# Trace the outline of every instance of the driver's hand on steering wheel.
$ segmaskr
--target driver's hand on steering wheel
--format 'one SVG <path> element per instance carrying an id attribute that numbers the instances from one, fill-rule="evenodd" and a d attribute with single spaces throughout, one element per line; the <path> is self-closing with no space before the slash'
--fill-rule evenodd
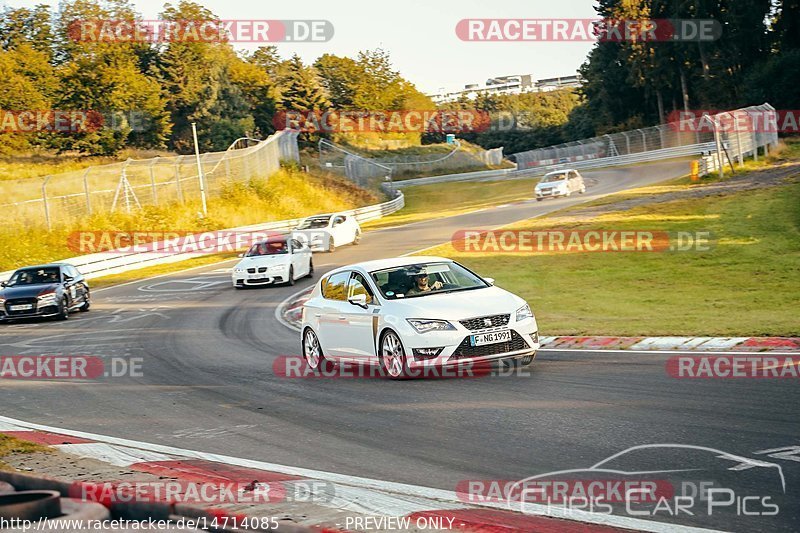
<path id="1" fill-rule="evenodd" d="M 443 286 L 442 282 L 440 281 L 436 281 L 431 285 L 431 289 L 433 290 L 437 290 L 442 288 Z"/>

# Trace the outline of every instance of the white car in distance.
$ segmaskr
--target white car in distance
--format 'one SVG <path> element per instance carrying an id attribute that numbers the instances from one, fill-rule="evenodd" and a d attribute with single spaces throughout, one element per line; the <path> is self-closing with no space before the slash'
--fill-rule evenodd
<path id="1" fill-rule="evenodd" d="M 483 278 L 457 263 L 446 258 L 413 256 L 359 263 L 333 270 L 316 284 L 302 311 L 301 341 L 304 358 L 311 369 L 324 369 L 334 362 L 379 364 L 385 374 L 392 378 L 401 378 L 429 367 L 447 367 L 501 360 L 512 366 L 531 364 L 539 347 L 538 326 L 529 305 L 521 298 L 494 285 L 490 278 Z"/>
<path id="2" fill-rule="evenodd" d="M 293 232 L 295 237 L 306 242 L 313 251 L 320 251 L 333 252 L 337 246 L 348 244 L 358 244 L 361 237 L 361 228 L 354 216 L 341 213 L 311 216 L 303 220 Z"/>
<path id="3" fill-rule="evenodd" d="M 299 240 L 289 235 L 280 235 L 271 237 L 253 244 L 246 253 L 240 255 L 241 259 L 234 267 L 232 271 L 232 282 L 234 287 L 238 289 L 250 286 L 259 286 L 282 283 L 293 286 L 297 279 L 313 276 L 314 268 L 313 264 L 312 253 L 308 246 Z"/>
<path id="4" fill-rule="evenodd" d="M 565 169 L 547 173 L 535 187 L 535 196 L 537 201 L 541 201 L 545 198 L 562 196 L 567 197 L 576 192 L 581 194 L 586 191 L 584 180 L 578 171 L 573 169 Z"/>

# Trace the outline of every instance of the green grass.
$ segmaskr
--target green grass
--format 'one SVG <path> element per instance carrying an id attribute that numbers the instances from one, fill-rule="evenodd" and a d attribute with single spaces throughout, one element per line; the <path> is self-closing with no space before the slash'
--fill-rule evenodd
<path id="1" fill-rule="evenodd" d="M 39 227 L 10 223 L 0 228 L 0 271 L 10 270 L 26 264 L 41 263 L 81 255 L 79 251 L 69 247 L 69 235 L 82 230 L 101 231 L 207 231 L 302 217 L 323 212 L 339 211 L 376 203 L 380 200 L 377 196 L 356 187 L 346 180 L 334 178 L 325 179 L 289 169 L 283 169 L 266 180 L 256 179 L 246 183 L 236 183 L 225 186 L 220 195 L 208 199 L 208 217 L 200 217 L 201 206 L 198 201 L 156 207 L 150 206 L 131 213 L 100 213 L 74 224 L 57 226 L 51 233 Z"/>
<path id="2" fill-rule="evenodd" d="M 503 181 L 477 182 L 456 182 L 440 184 L 411 186 L 402 189 L 405 196 L 405 209 L 378 220 L 365 224 L 366 228 L 375 229 L 454 215 L 479 209 L 532 198 L 535 185 L 539 179 L 532 178 Z"/>
<path id="3" fill-rule="evenodd" d="M 48 447 L 18 439 L 0 433 L 0 459 L 9 455 L 14 454 L 25 454 L 51 451 Z M 0 461 L 0 471 L 12 471 L 13 469 L 1 460 Z"/>
<path id="4" fill-rule="evenodd" d="M 425 253 L 451 257 L 484 274 L 495 278 L 498 285 L 527 299 L 535 309 L 542 333 L 548 335 L 608 334 L 613 335 L 714 335 L 725 336 L 754 335 L 800 336 L 800 324 L 797 317 L 797 303 L 800 299 L 800 184 L 796 177 L 793 183 L 726 196 L 679 200 L 618 211 L 608 204 L 605 214 L 587 220 L 570 217 L 571 210 L 517 224 L 514 229 L 542 230 L 559 228 L 624 230 L 711 231 L 717 244 L 708 252 L 614 253 L 590 253 L 482 254 L 458 252 L 448 244 Z"/>

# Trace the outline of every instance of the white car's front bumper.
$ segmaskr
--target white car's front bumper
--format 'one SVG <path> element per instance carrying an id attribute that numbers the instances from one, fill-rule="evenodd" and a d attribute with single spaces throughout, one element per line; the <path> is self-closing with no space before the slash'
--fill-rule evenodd
<path id="1" fill-rule="evenodd" d="M 251 286 L 258 286 L 288 282 L 288 270 L 278 270 L 274 268 L 265 269 L 265 272 L 259 272 L 260 269 L 250 269 L 244 272 L 234 272 L 232 275 L 232 283 L 234 287 Z M 249 272 L 249 270 L 255 270 L 255 272 Z"/>
<path id="2" fill-rule="evenodd" d="M 512 314 L 510 322 L 505 325 L 490 328 L 470 329 L 458 322 L 452 322 L 457 329 L 445 331 L 434 331 L 422 334 L 418 333 L 409 325 L 410 331 L 400 332 L 406 352 L 406 357 L 409 368 L 423 368 L 433 366 L 453 366 L 489 362 L 498 360 L 522 357 L 536 353 L 539 347 L 538 327 L 534 318 L 529 318 L 518 322 L 514 321 Z M 472 346 L 470 341 L 472 335 L 501 331 L 510 330 L 512 340 L 480 346 Z M 422 355 L 419 350 L 425 348 L 441 348 L 436 356 Z"/>

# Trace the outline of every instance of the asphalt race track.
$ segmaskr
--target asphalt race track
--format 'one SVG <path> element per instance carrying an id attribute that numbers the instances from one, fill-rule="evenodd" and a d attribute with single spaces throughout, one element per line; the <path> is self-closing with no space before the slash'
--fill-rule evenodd
<path id="1" fill-rule="evenodd" d="M 657 520 L 720 529 L 767 531 L 796 529 L 800 476 L 800 453 L 772 459 L 758 451 L 800 445 L 797 384 L 790 380 L 676 380 L 665 374 L 666 354 L 567 352 L 541 352 L 528 376 L 496 376 L 473 379 L 391 381 L 378 379 L 288 379 L 274 375 L 273 363 L 280 355 L 299 355 L 299 335 L 274 320 L 275 305 L 313 281 L 306 279 L 294 286 L 235 291 L 231 286 L 227 263 L 96 292 L 91 313 L 73 315 L 68 322 L 30 322 L 0 325 L 0 355 L 72 354 L 142 358 L 142 376 L 75 382 L 4 380 L 0 386 L 0 411 L 6 416 L 52 426 L 308 468 L 452 490 L 463 479 L 514 480 L 557 470 L 584 468 L 635 445 L 662 443 L 694 444 L 782 465 L 785 478 L 785 498 L 795 506 L 774 517 L 741 518 L 730 512 L 704 517 L 658 515 Z M 595 196 L 684 174 L 688 165 L 683 161 L 585 173 L 593 185 L 584 196 L 538 202 L 533 200 L 454 217 L 367 233 L 359 246 L 340 247 L 334 254 L 315 254 L 316 277 L 333 267 L 367 259 L 404 254 L 445 242 L 458 229 L 495 227 L 552 211 Z M 717 480 L 758 493 L 775 494 L 775 485 L 745 468 L 719 472 Z M 632 457 L 631 462 L 656 463 L 663 469 L 680 468 L 673 453 L 655 457 Z"/>

